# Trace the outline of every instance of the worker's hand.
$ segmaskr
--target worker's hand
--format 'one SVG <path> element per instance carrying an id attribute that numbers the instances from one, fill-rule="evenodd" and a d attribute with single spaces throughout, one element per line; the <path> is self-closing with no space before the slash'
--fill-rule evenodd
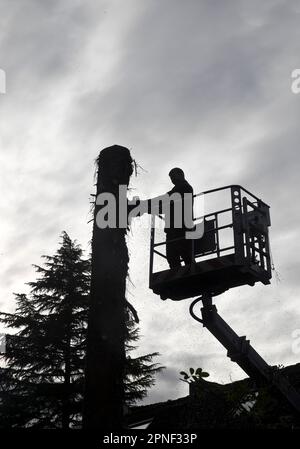
<path id="1" fill-rule="evenodd" d="M 138 196 L 134 196 L 131 200 L 128 200 L 128 206 L 130 207 L 134 207 L 139 205 L 141 201 L 139 197 Z"/>
<path id="2" fill-rule="evenodd" d="M 141 200 L 139 196 L 134 196 L 131 201 L 130 199 L 128 202 L 128 208 L 132 217 L 137 216 L 141 216 L 145 214 L 151 214 L 151 203 L 152 199 Z"/>
<path id="3" fill-rule="evenodd" d="M 140 215 L 141 216 L 145 214 L 146 213 L 148 213 L 148 200 L 140 200 L 140 199 L 139 197 L 139 202 L 137 204 L 139 205 Z"/>
<path id="4" fill-rule="evenodd" d="M 129 222 L 131 219 L 136 217 L 140 217 L 146 213 L 148 213 L 148 200 L 141 200 L 138 196 L 134 196 L 132 199 L 128 201 L 129 218 Z"/>
<path id="5" fill-rule="evenodd" d="M 135 200 L 135 204 L 138 205 L 141 203 L 141 200 L 139 196 L 134 196 L 133 199 L 134 202 Z"/>

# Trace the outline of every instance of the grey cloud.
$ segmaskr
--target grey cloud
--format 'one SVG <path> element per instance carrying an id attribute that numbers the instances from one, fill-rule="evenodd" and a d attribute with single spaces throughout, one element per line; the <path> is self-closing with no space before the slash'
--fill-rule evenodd
<path id="1" fill-rule="evenodd" d="M 146 2 L 127 0 L 127 9 L 121 10 L 115 1 L 46 1 L 3 2 L 5 14 L 1 15 L 0 67 L 8 71 L 8 94 L 0 97 L 1 173 L 1 186 L 5 192 L 1 200 L 2 226 L 5 242 L 3 251 L 9 254 L 9 259 L 2 259 L 2 296 L 16 290 L 34 274 L 24 266 L 40 262 L 40 255 L 55 252 L 60 232 L 64 229 L 84 243 L 90 239 L 91 226 L 87 225 L 90 195 L 93 191 L 93 161 L 101 148 L 112 143 L 120 143 L 132 148 L 132 154 L 148 171 L 132 181 L 137 193 L 152 195 L 169 189 L 167 174 L 173 164 L 182 165 L 195 188 L 200 190 L 230 183 L 241 183 L 271 204 L 272 231 L 271 240 L 276 265 L 283 274 L 283 282 L 270 287 L 240 288 L 215 299 L 220 311 L 240 334 L 246 333 L 260 351 L 276 359 L 295 360 L 295 356 L 288 353 L 290 339 L 289 330 L 297 325 L 299 288 L 297 243 L 299 239 L 298 172 L 299 98 L 290 92 L 290 72 L 299 64 L 299 4 L 293 1 L 208 1 L 150 0 Z M 140 351 L 157 350 L 162 353 L 161 363 L 168 365 L 168 371 L 159 375 L 159 381 L 147 400 L 184 396 L 177 372 L 179 365 L 203 363 L 214 379 L 221 381 L 242 377 L 242 372 L 228 361 L 224 351 L 212 337 L 188 316 L 188 304 L 163 304 L 147 289 L 148 235 L 146 230 L 132 238 L 131 276 L 136 288 L 132 289 L 133 301 L 141 315 L 142 335 Z"/>

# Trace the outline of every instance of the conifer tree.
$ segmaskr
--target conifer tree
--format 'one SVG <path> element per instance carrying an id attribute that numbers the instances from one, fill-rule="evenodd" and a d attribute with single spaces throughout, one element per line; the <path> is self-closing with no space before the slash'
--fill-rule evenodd
<path id="1" fill-rule="evenodd" d="M 0 321 L 15 333 L 7 336 L 6 351 L 2 356 L 6 366 L 0 370 L 0 419 L 2 427 L 25 427 L 58 428 L 80 427 L 82 418 L 82 409 L 89 293 L 91 264 L 89 259 L 84 259 L 81 247 L 64 232 L 61 237 L 61 245 L 54 256 L 43 256 L 44 266 L 34 265 L 38 278 L 33 282 L 29 282 L 30 294 L 15 294 L 16 310 L 14 314 L 0 313 Z M 154 374 L 162 368 L 151 362 L 157 353 L 150 354 L 132 359 L 129 354 L 134 348 L 131 343 L 138 341 L 138 330 L 133 320 L 132 314 L 128 309 L 127 318 L 127 354 L 125 382 L 127 403 L 132 404 L 146 395 L 148 389 L 154 382 Z"/>

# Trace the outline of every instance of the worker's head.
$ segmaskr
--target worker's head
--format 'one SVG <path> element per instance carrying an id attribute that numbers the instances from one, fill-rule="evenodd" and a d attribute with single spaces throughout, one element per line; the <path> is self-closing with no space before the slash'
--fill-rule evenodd
<path id="1" fill-rule="evenodd" d="M 170 178 L 173 184 L 175 185 L 179 182 L 183 181 L 185 178 L 185 177 L 184 173 L 182 169 L 175 167 L 177 168 L 173 168 L 169 173 Z"/>

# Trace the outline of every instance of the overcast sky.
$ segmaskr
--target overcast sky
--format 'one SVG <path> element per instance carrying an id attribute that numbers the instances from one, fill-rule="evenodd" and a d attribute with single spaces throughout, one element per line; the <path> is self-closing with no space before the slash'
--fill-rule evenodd
<path id="1" fill-rule="evenodd" d="M 274 261 L 280 280 L 274 276 L 270 286 L 240 287 L 215 298 L 219 312 L 239 334 L 248 336 L 256 349 L 269 363 L 286 365 L 299 362 L 300 354 L 292 350 L 292 333 L 299 328 L 300 274 L 299 266 L 300 234 L 299 174 L 300 96 L 291 92 L 291 72 L 300 66 L 300 6 L 298 1 L 262 0 L 252 1 L 232 0 L 0 0 L 0 69 L 5 70 L 7 79 L 6 94 L 0 94 L 1 221 L 0 262 L 0 308 L 4 311 L 14 311 L 13 292 L 27 291 L 24 283 L 36 279 L 32 263 L 41 264 L 40 255 L 56 252 L 61 231 L 65 230 L 88 251 L 91 232 L 89 195 L 93 192 L 94 161 L 101 149 L 114 143 L 129 147 L 135 160 L 147 171 L 132 179 L 133 193 L 145 198 L 163 193 L 171 188 L 168 173 L 173 166 L 181 166 L 196 192 L 228 184 L 241 184 L 270 204 L 272 221 L 271 242 Z M 188 315 L 189 300 L 180 302 L 162 301 L 148 289 L 149 230 L 136 228 L 129 236 L 131 257 L 130 276 L 133 284 L 129 288 L 128 297 L 140 315 L 141 338 L 139 352 L 160 351 L 159 361 L 168 368 L 160 375 L 146 402 L 154 402 L 183 396 L 188 393 L 187 385 L 179 381 L 179 370 L 200 366 L 211 373 L 210 380 L 225 383 L 245 377 L 243 371 L 226 358 L 226 352 L 212 336 Z"/>

